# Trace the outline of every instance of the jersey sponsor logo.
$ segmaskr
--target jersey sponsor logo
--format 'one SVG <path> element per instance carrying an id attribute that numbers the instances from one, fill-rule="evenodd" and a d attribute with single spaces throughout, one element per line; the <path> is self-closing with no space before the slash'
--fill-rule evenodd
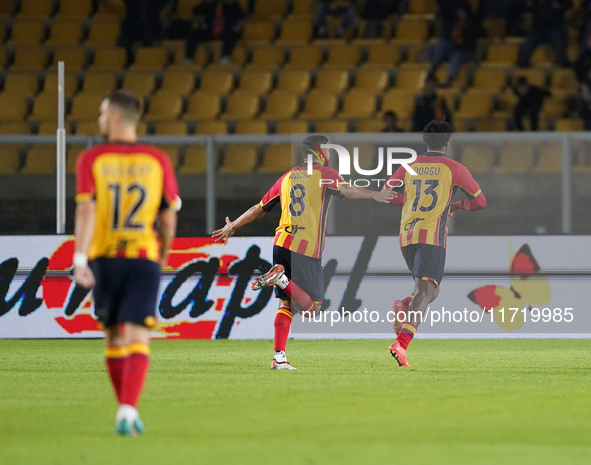
<path id="1" fill-rule="evenodd" d="M 408 231 L 413 230 L 416 225 L 419 221 L 422 221 L 426 219 L 422 218 L 415 218 L 410 222 L 405 224 L 403 229 L 406 231 Z"/>
<path id="2" fill-rule="evenodd" d="M 284 228 L 285 232 L 286 232 L 291 235 L 296 235 L 299 230 L 304 230 L 307 228 L 297 225 L 289 225 Z"/>

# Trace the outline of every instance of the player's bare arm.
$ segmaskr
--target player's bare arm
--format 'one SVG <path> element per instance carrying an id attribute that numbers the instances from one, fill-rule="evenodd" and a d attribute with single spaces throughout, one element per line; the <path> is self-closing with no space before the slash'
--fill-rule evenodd
<path id="1" fill-rule="evenodd" d="M 173 209 L 169 208 L 160 212 L 159 216 L 160 218 L 160 224 L 159 235 L 161 243 L 161 256 L 160 265 L 161 269 L 165 267 L 167 262 L 170 248 L 173 240 L 176 234 L 177 220 L 177 212 Z"/>
<path id="2" fill-rule="evenodd" d="M 396 197 L 396 193 L 391 190 L 374 191 L 360 187 L 355 186 L 351 186 L 348 184 L 342 184 L 338 190 L 346 197 L 350 199 L 372 199 L 378 202 L 383 203 L 390 203 L 390 201 Z"/>
<path id="3" fill-rule="evenodd" d="M 75 244 L 74 267 L 74 274 L 77 284 L 86 288 L 92 288 L 95 283 L 95 278 L 88 264 L 88 253 L 94 230 L 96 214 L 94 201 L 84 201 L 77 204 L 75 215 Z"/>
<path id="4" fill-rule="evenodd" d="M 216 238 L 216 242 L 221 242 L 225 245 L 230 237 L 236 232 L 236 230 L 248 224 L 261 218 L 266 213 L 258 202 L 250 208 L 234 221 L 230 221 L 229 217 L 225 217 L 226 224 L 224 227 L 217 230 L 212 233 L 212 237 Z"/>

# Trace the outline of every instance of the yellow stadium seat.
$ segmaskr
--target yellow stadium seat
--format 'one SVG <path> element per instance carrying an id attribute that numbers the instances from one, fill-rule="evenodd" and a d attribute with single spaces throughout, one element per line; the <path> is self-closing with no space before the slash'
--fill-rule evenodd
<path id="1" fill-rule="evenodd" d="M 124 76 L 122 85 L 122 89 L 128 90 L 133 92 L 140 96 L 145 96 L 150 95 L 153 91 L 155 87 L 155 83 L 154 74 L 147 72 L 129 72 Z"/>
<path id="2" fill-rule="evenodd" d="M 184 135 L 188 134 L 188 129 L 186 123 L 181 121 L 164 121 L 157 123 L 154 134 L 163 135 Z"/>
<path id="3" fill-rule="evenodd" d="M 58 46 L 69 45 L 73 46 L 80 43 L 82 39 L 82 28 L 78 22 L 55 22 L 52 26 L 47 40 L 44 45 Z"/>
<path id="4" fill-rule="evenodd" d="M 494 171 L 499 174 L 522 174 L 530 172 L 532 170 L 534 161 L 533 148 L 531 144 L 521 143 L 509 143 L 501 151 L 499 165 L 494 168 Z"/>
<path id="5" fill-rule="evenodd" d="M 301 20 L 310 20 L 314 18 L 317 1 L 315 0 L 298 0 L 293 2 L 292 10 L 290 18 Z"/>
<path id="6" fill-rule="evenodd" d="M 482 25 L 487 34 L 487 39 L 504 39 L 506 34 L 506 23 L 504 19 L 498 18 L 485 18 Z"/>
<path id="7" fill-rule="evenodd" d="M 496 91 L 500 91 L 506 87 L 507 76 L 504 69 L 481 68 L 475 71 L 472 87 L 474 88 L 495 90 Z"/>
<path id="8" fill-rule="evenodd" d="M 22 174 L 32 175 L 45 174 L 53 174 L 56 170 L 56 149 L 55 144 L 49 145 L 42 144 L 44 145 L 35 145 L 29 149 L 26 158 L 26 163 L 24 167 L 21 171 Z"/>
<path id="9" fill-rule="evenodd" d="M 408 8 L 408 13 L 418 15 L 433 15 L 439 12 L 438 3 L 434 0 L 410 0 Z"/>
<path id="10" fill-rule="evenodd" d="M 269 21 L 264 21 L 260 22 L 256 21 L 247 21 L 244 27 L 242 38 L 244 42 L 250 45 L 258 45 L 270 43 L 274 38 L 275 34 L 275 30 L 273 22 Z"/>
<path id="11" fill-rule="evenodd" d="M 300 118 L 307 119 L 315 119 L 332 118 L 336 112 L 337 106 L 337 98 L 335 94 L 318 89 L 313 89 L 309 94 L 306 100 L 304 111 L 299 116 Z"/>
<path id="12" fill-rule="evenodd" d="M 411 91 L 417 92 L 422 91 L 426 79 L 428 74 L 426 70 L 410 69 L 401 69 L 396 76 L 395 84 L 397 89 L 407 89 Z"/>
<path id="13" fill-rule="evenodd" d="M 316 84 L 316 88 L 333 93 L 338 94 L 344 91 L 348 86 L 349 76 L 347 71 L 343 69 L 323 69 L 317 74 Z"/>
<path id="14" fill-rule="evenodd" d="M 86 76 L 83 83 L 82 88 L 85 91 L 90 92 L 94 92 L 100 95 L 104 96 L 108 93 L 116 89 L 117 86 L 116 81 L 116 76 L 111 73 L 103 73 L 105 72 L 95 73 L 89 72 Z"/>
<path id="15" fill-rule="evenodd" d="M 64 81 L 65 93 L 66 97 L 70 97 L 74 95 L 78 89 L 78 83 L 76 73 L 72 72 L 66 72 L 64 75 Z M 58 89 L 58 78 L 56 73 L 50 73 L 46 75 L 45 80 L 43 86 L 43 92 L 49 93 L 53 95 L 57 95 Z"/>
<path id="16" fill-rule="evenodd" d="M 381 119 L 368 119 L 366 120 L 360 120 L 357 124 L 356 132 L 365 133 L 377 133 L 382 131 L 384 124 Z"/>
<path id="17" fill-rule="evenodd" d="M 423 19 L 403 18 L 396 24 L 396 32 L 394 40 L 398 42 L 424 42 L 428 37 L 428 25 L 427 21 Z"/>
<path id="18" fill-rule="evenodd" d="M 272 86 L 273 82 L 273 78 L 271 72 L 267 71 L 251 70 L 247 70 L 241 75 L 239 88 L 243 90 L 249 91 L 258 95 L 266 94 Z"/>
<path id="19" fill-rule="evenodd" d="M 236 126 L 235 133 L 240 134 L 267 134 L 267 124 L 265 121 L 255 120 L 243 120 L 237 122 Z"/>
<path id="20" fill-rule="evenodd" d="M 196 52 L 192 62 L 189 65 L 181 63 L 185 60 L 185 51 L 184 47 L 180 47 L 175 53 L 174 58 L 174 63 L 168 68 L 170 69 L 188 71 L 194 71 L 199 69 L 205 66 L 208 62 L 208 51 L 206 47 L 199 47 Z M 219 56 L 216 57 L 219 59 Z"/>
<path id="21" fill-rule="evenodd" d="M 277 88 L 280 89 L 293 92 L 299 94 L 306 92 L 309 89 L 311 80 L 309 71 L 305 70 L 285 70 L 279 75 Z"/>
<path id="22" fill-rule="evenodd" d="M 475 132 L 507 132 L 507 120 L 504 118 L 479 118 L 476 123 L 475 128 Z"/>
<path id="23" fill-rule="evenodd" d="M 275 145 L 268 145 L 265 149 L 263 155 L 263 162 L 257 172 L 265 174 L 276 173 L 284 173 L 290 170 L 292 166 L 292 149 L 290 144 L 279 144 Z"/>
<path id="24" fill-rule="evenodd" d="M 143 117 L 147 121 L 167 121 L 176 120 L 181 114 L 183 107 L 182 99 L 174 94 L 170 94 L 165 91 L 159 91 L 150 99 L 149 112 Z"/>
<path id="25" fill-rule="evenodd" d="M 257 152 L 255 146 L 247 145 L 230 145 L 227 149 L 224 155 L 223 163 L 219 170 L 219 173 L 224 174 L 246 174 L 253 171 L 257 162 Z"/>
<path id="26" fill-rule="evenodd" d="M 76 123 L 76 134 L 87 135 L 95 135 L 99 134 L 99 127 L 97 121 L 80 121 Z"/>
<path id="27" fill-rule="evenodd" d="M 491 94 L 488 90 L 474 89 L 469 89 L 463 97 L 461 102 L 459 111 L 455 114 L 458 118 L 475 118 L 487 116 L 491 113 L 492 107 L 492 101 Z"/>
<path id="28" fill-rule="evenodd" d="M 327 61 L 324 65 L 332 67 L 351 68 L 356 66 L 360 60 L 359 48 L 352 45 L 336 45 L 330 48 Z"/>
<path id="29" fill-rule="evenodd" d="M 308 133 L 309 126 L 308 121 L 288 119 L 277 121 L 276 129 L 275 133 L 280 134 Z"/>
<path id="30" fill-rule="evenodd" d="M 251 62 L 249 67 L 255 67 L 267 69 L 271 68 L 275 68 L 280 67 L 284 60 L 284 53 L 283 48 L 274 46 L 269 47 L 259 47 L 254 49 Z"/>
<path id="31" fill-rule="evenodd" d="M 53 12 L 54 7 L 53 4 L 53 0 L 22 0 L 18 16 L 18 20 L 25 19 L 39 19 L 44 20 L 49 18 Z"/>
<path id="32" fill-rule="evenodd" d="M 285 69 L 298 69 L 309 70 L 318 67 L 322 60 L 322 48 L 315 46 L 296 46 L 291 49 L 289 57 L 289 62 L 285 65 Z"/>
<path id="33" fill-rule="evenodd" d="M 144 71 L 159 71 L 164 68 L 168 61 L 168 57 L 166 49 L 162 47 L 144 47 L 137 50 L 133 64 L 130 67 L 131 70 Z"/>
<path id="34" fill-rule="evenodd" d="M 0 121 L 23 121 L 27 113 L 27 104 L 26 100 L 17 95 L 12 95 L 4 92 L 0 94 L 0 107 L 2 110 L 0 113 Z M 54 99 L 58 98 L 54 94 Z"/>
<path id="35" fill-rule="evenodd" d="M 86 45 L 99 46 L 113 46 L 115 45 L 120 34 L 120 23 L 111 21 L 97 21 L 95 20 L 89 28 L 88 37 L 85 43 Z"/>
<path id="36" fill-rule="evenodd" d="M 4 135 L 19 134 L 27 134 L 31 131 L 28 123 L 23 121 L 17 122 L 13 122 L 7 121 L 9 122 L 2 122 L 0 125 L 0 134 Z M 7 145 L 3 144 L 0 147 L 0 151 L 3 147 L 7 147 Z"/>
<path id="37" fill-rule="evenodd" d="M 175 15 L 176 16 L 183 19 L 191 19 L 193 15 L 193 10 L 198 2 L 194 0 L 179 0 L 176 6 Z"/>
<path id="38" fill-rule="evenodd" d="M 558 173 L 562 172 L 562 148 L 560 143 L 549 143 L 543 145 L 540 150 L 538 161 L 533 170 L 534 173 L 545 174 Z"/>
<path id="39" fill-rule="evenodd" d="M 555 126 L 555 131 L 563 132 L 576 131 L 584 131 L 584 124 L 582 119 L 574 118 L 564 118 L 556 121 Z"/>
<path id="40" fill-rule="evenodd" d="M 200 89 L 216 95 L 224 95 L 229 93 L 233 87 L 233 74 L 228 71 L 205 71 L 201 76 Z"/>
<path id="41" fill-rule="evenodd" d="M 391 37 L 392 22 L 388 19 L 384 19 L 386 20 L 381 21 L 381 25 L 382 29 L 380 37 L 365 38 L 369 22 L 363 19 L 359 24 L 357 36 L 353 41 L 354 44 L 359 45 L 371 45 L 384 44 L 386 40 Z"/>
<path id="42" fill-rule="evenodd" d="M 83 69 L 86 63 L 86 52 L 84 48 L 80 47 L 62 47 L 54 49 L 52 64 L 49 69 L 55 72 L 57 69 L 59 61 L 64 61 L 65 71 L 78 71 Z"/>
<path id="43" fill-rule="evenodd" d="M 36 94 L 39 86 L 38 78 L 36 74 L 32 73 L 11 73 L 6 76 L 3 91 L 15 96 L 19 96 L 24 99 L 31 97 Z"/>
<path id="44" fill-rule="evenodd" d="M 4 20 L 8 19 L 13 16 L 14 2 L 6 1 L 4 2 L 0 2 L 0 20 Z"/>
<path id="45" fill-rule="evenodd" d="M 408 118 L 414 113 L 415 103 L 415 95 L 407 90 L 405 89 L 392 89 L 384 96 L 382 104 L 382 111 L 393 111 L 397 114 L 399 118 Z"/>
<path id="46" fill-rule="evenodd" d="M 286 9 L 286 0 L 257 0 L 255 3 L 254 9 L 252 17 L 257 20 L 273 20 L 278 19 L 284 16 Z"/>
<path id="47" fill-rule="evenodd" d="M 560 68 L 554 70 L 552 74 L 551 81 L 551 86 L 554 88 L 562 89 L 574 92 L 579 90 L 579 83 L 575 74 L 574 70 L 570 68 Z"/>
<path id="48" fill-rule="evenodd" d="M 15 51 L 13 63 L 10 68 L 12 72 L 17 71 L 31 71 L 38 72 L 45 68 L 47 61 L 47 56 L 46 51 L 42 48 L 24 48 L 20 47 Z"/>
<path id="49" fill-rule="evenodd" d="M 170 160 L 172 166 L 175 170 L 179 165 L 180 158 L 179 147 L 178 145 L 161 145 L 156 147 L 166 154 Z"/>
<path id="50" fill-rule="evenodd" d="M 125 10 L 124 0 L 101 0 L 98 4 L 98 8 L 96 14 L 94 15 L 94 19 L 109 20 L 120 19 L 124 18 Z"/>
<path id="51" fill-rule="evenodd" d="M 0 175 L 10 175 L 15 174 L 18 170 L 20 166 L 20 148 L 17 146 L 13 146 L 2 144 L 0 147 Z"/>
<path id="52" fill-rule="evenodd" d="M 204 91 L 197 91 L 190 99 L 188 105 L 187 112 L 183 115 L 183 119 L 188 120 L 211 120 L 217 118 L 220 112 L 220 96 Z"/>
<path id="53" fill-rule="evenodd" d="M 55 122 L 43 122 L 39 124 L 39 125 L 37 133 L 41 135 L 55 135 L 57 130 L 57 123 Z"/>
<path id="54" fill-rule="evenodd" d="M 71 121 L 85 120 L 86 121 L 98 118 L 100 105 L 105 95 L 97 94 L 90 91 L 88 92 L 81 92 L 73 98 L 70 114 L 68 116 L 68 120 Z"/>
<path id="55" fill-rule="evenodd" d="M 517 78 L 522 77 L 526 77 L 529 83 L 530 84 L 538 86 L 545 86 L 545 75 L 544 70 L 540 69 L 531 68 L 527 69 L 519 69 L 514 72 L 513 78 L 513 82 L 516 82 Z"/>
<path id="56" fill-rule="evenodd" d="M 552 49 L 548 44 L 544 44 L 535 50 L 530 59 L 530 66 L 543 67 L 551 67 L 556 61 L 556 59 Z"/>
<path id="57" fill-rule="evenodd" d="M 344 102 L 343 111 L 338 114 L 338 117 L 344 119 L 358 119 L 371 117 L 376 111 L 376 99 L 374 94 L 364 89 L 354 88 L 345 97 Z"/>
<path id="58" fill-rule="evenodd" d="M 228 131 L 227 127 L 227 123 L 223 121 L 213 120 L 208 120 L 206 121 L 198 121 L 196 129 L 196 134 L 217 135 L 225 135 Z"/>
<path id="59" fill-rule="evenodd" d="M 406 67 L 422 68 L 426 68 L 430 65 L 425 61 L 426 56 L 421 58 L 421 56 L 426 54 L 426 49 L 424 44 L 420 43 L 410 44 L 406 52 L 405 61 L 401 64 Z"/>
<path id="60" fill-rule="evenodd" d="M 178 95 L 188 95 L 195 89 L 195 77 L 192 72 L 172 71 L 168 71 L 165 75 L 162 81 L 161 89 Z"/>
<path id="61" fill-rule="evenodd" d="M 75 174 L 76 168 L 76 164 L 78 159 L 82 153 L 86 149 L 86 145 L 76 144 L 71 145 L 67 146 L 66 153 L 66 174 Z"/>
<path id="62" fill-rule="evenodd" d="M 456 76 L 449 87 L 457 90 L 463 90 L 466 86 L 466 74 L 463 72 L 459 72 Z M 446 81 L 448 75 L 447 66 L 442 66 L 444 67 L 439 68 L 435 74 L 437 81 L 441 83 Z"/>
<path id="63" fill-rule="evenodd" d="M 587 162 L 586 157 L 582 155 L 584 154 L 579 154 L 572 168 L 574 174 L 591 174 L 591 166 L 587 164 Z"/>
<path id="64" fill-rule="evenodd" d="M 495 152 L 493 146 L 485 144 L 469 144 L 464 147 L 462 153 L 461 162 L 470 172 L 475 174 L 482 173 L 489 173 L 493 168 L 495 161 Z"/>
<path id="65" fill-rule="evenodd" d="M 63 20 L 83 20 L 89 17 L 92 11 L 92 0 L 61 0 L 59 4 L 59 10 L 55 17 L 56 19 Z"/>
<path id="66" fill-rule="evenodd" d="M 329 119 L 331 120 L 321 120 L 316 123 L 316 132 L 323 133 L 344 133 L 348 132 L 348 126 L 347 121 L 341 120 L 335 120 Z"/>
<path id="67" fill-rule="evenodd" d="M 5 67 L 7 62 L 7 58 L 6 49 L 2 48 L 0 48 L 0 70 L 1 70 Z"/>
<path id="68" fill-rule="evenodd" d="M 552 98 L 545 98 L 543 104 L 540 114 L 541 117 L 546 118 L 556 119 L 564 117 L 564 116 L 567 111 L 567 107 L 563 99 L 550 97 Z"/>
<path id="69" fill-rule="evenodd" d="M 310 21 L 289 20 L 284 22 L 281 29 L 281 33 L 278 40 L 275 43 L 279 45 L 287 45 L 306 44 L 312 39 L 312 22 Z"/>
<path id="70" fill-rule="evenodd" d="M 10 38 L 7 42 L 7 45 L 14 46 L 32 46 L 40 44 L 45 35 L 45 32 L 43 23 L 38 21 L 18 21 L 12 25 Z"/>
<path id="71" fill-rule="evenodd" d="M 365 62 L 364 66 L 373 66 L 385 69 L 395 67 L 400 62 L 401 56 L 400 49 L 397 47 L 390 44 L 381 44 L 379 45 L 371 46 L 369 50 L 367 61 Z"/>
<path id="72" fill-rule="evenodd" d="M 388 75 L 385 70 L 377 69 L 373 69 L 363 69 L 356 75 L 355 87 L 364 89 L 375 94 L 383 92 L 388 84 Z"/>
<path id="73" fill-rule="evenodd" d="M 238 89 L 230 96 L 227 102 L 226 111 L 220 115 L 220 118 L 226 120 L 250 119 L 255 117 L 259 109 L 259 97 L 256 95 L 250 92 Z"/>
<path id="74" fill-rule="evenodd" d="M 205 146 L 192 145 L 187 148 L 185 155 L 184 162 L 179 169 L 179 173 L 184 174 L 204 174 L 206 171 L 206 165 L 207 159 Z"/>
<path id="75" fill-rule="evenodd" d="M 513 65 L 517 62 L 519 51 L 517 44 L 496 44 L 490 46 L 488 50 L 486 60 L 486 64 L 490 64 L 499 65 L 509 66 Z"/>
<path id="76" fill-rule="evenodd" d="M 93 71 L 120 71 L 125 65 L 127 61 L 126 51 L 124 48 L 106 47 L 96 49 L 93 63 L 90 68 Z"/>
<path id="77" fill-rule="evenodd" d="M 57 93 L 44 90 L 34 100 L 32 113 L 28 116 L 30 121 L 57 121 L 57 114 L 58 108 L 57 97 Z M 97 108 L 97 117 L 98 115 L 98 106 Z"/>

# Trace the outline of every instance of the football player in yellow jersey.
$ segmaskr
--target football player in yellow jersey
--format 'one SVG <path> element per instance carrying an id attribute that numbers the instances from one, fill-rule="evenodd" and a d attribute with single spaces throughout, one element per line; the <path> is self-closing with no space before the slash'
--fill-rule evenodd
<path id="1" fill-rule="evenodd" d="M 83 152 L 78 160 L 76 172 L 76 202 L 74 272 L 76 283 L 86 288 L 94 287 L 93 291 L 96 315 L 105 329 L 106 350 L 105 354 L 107 369 L 119 403 L 116 419 L 116 432 L 121 435 L 132 436 L 144 431 L 136 406 L 142 390 L 149 363 L 149 332 L 154 323 L 160 277 L 160 267 L 165 265 L 169 248 L 174 237 L 180 200 L 173 168 L 167 155 L 154 147 L 137 143 L 136 125 L 141 115 L 140 101 L 133 93 L 119 90 L 107 95 L 100 106 L 99 126 L 102 134 L 108 141 Z M 158 232 L 154 229 L 157 219 L 159 224 Z"/>
<path id="2" fill-rule="evenodd" d="M 417 175 L 412 175 L 403 167 L 399 168 L 384 186 L 399 185 L 400 194 L 389 203 L 396 205 L 403 205 L 399 238 L 402 253 L 415 281 L 414 293 L 402 300 L 394 302 L 396 340 L 390 347 L 389 351 L 400 366 L 410 366 L 407 359 L 406 350 L 424 316 L 428 304 L 436 299 L 444 272 L 448 223 L 448 218 L 458 210 L 474 211 L 486 208 L 486 200 L 479 186 L 467 169 L 458 162 L 445 157 L 452 131 L 451 125 L 444 121 L 440 122 L 433 120 L 424 129 L 423 138 L 428 150 L 410 165 Z M 462 201 L 451 202 L 458 188 L 469 198 Z"/>
<path id="3" fill-rule="evenodd" d="M 273 251 L 273 267 L 254 282 L 253 289 L 275 285 L 275 294 L 280 300 L 280 306 L 275 319 L 275 354 L 271 369 L 295 369 L 286 359 L 285 348 L 290 329 L 293 311 L 314 313 L 320 311 L 324 295 L 324 283 L 321 260 L 325 237 L 328 210 L 333 196 L 354 199 L 373 199 L 379 202 L 388 203 L 397 195 L 390 191 L 377 192 L 349 185 L 335 170 L 327 166 L 330 155 L 327 149 L 322 150 L 320 145 L 329 143 L 324 135 L 311 135 L 301 143 L 304 159 L 311 153 L 317 154 L 310 174 L 306 165 L 296 166 L 280 177 L 262 199 L 233 222 L 226 217 L 226 225 L 212 234 L 225 243 L 239 228 L 260 218 L 279 203 L 282 210 L 280 222 L 276 230 Z"/>

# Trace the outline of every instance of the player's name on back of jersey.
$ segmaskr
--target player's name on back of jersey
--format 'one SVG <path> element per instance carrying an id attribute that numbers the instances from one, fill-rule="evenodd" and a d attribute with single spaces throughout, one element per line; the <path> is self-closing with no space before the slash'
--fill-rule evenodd
<path id="1" fill-rule="evenodd" d="M 101 172 L 103 176 L 144 176 L 149 175 L 153 167 L 151 163 L 143 163 L 139 161 L 135 163 L 131 163 L 126 165 L 123 165 L 115 160 L 113 160 L 113 163 L 105 162 L 101 164 Z"/>

